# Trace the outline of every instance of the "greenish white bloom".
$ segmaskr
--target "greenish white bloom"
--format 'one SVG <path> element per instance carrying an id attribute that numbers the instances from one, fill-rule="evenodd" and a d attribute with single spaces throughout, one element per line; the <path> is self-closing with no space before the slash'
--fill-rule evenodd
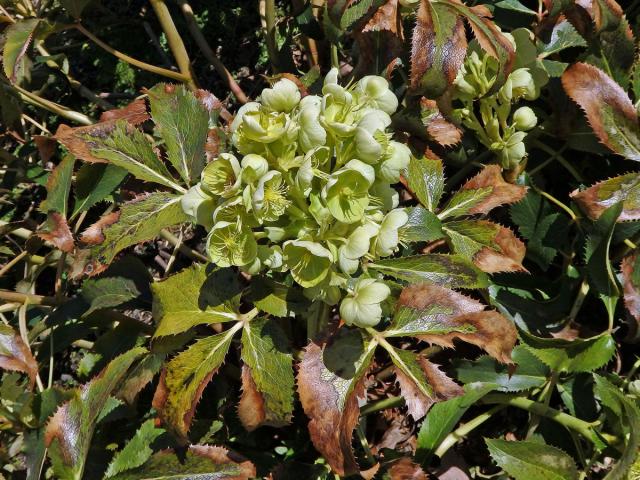
<path id="1" fill-rule="evenodd" d="M 283 181 L 281 172 L 272 170 L 259 179 L 256 189 L 252 197 L 252 206 L 255 213 L 261 221 L 275 221 L 283 214 L 291 202 L 286 197 L 287 188 Z"/>
<path id="2" fill-rule="evenodd" d="M 293 277 L 297 283 L 306 288 L 312 287 L 319 284 L 329 273 L 333 260 L 331 252 L 318 243 L 310 241 L 300 240 L 291 240 L 284 243 L 283 254 L 285 263 L 290 270 Z"/>
<path id="3" fill-rule="evenodd" d="M 518 108 L 513 115 L 514 126 L 519 130 L 526 131 L 530 130 L 536 126 L 537 122 L 537 118 L 535 114 L 531 108 L 526 106 Z"/>
<path id="4" fill-rule="evenodd" d="M 201 177 L 201 183 L 204 191 L 224 198 L 228 198 L 236 194 L 240 189 L 241 183 L 240 179 L 241 167 L 237 159 L 234 155 L 227 153 L 221 153 L 217 158 L 206 166 L 203 171 Z"/>
<path id="5" fill-rule="evenodd" d="M 375 172 L 372 167 L 358 160 L 351 160 L 343 168 L 332 174 L 323 191 L 323 196 L 329 210 L 336 220 L 346 223 L 354 223 L 362 219 L 364 212 L 370 201 L 368 190 L 375 178 Z"/>
<path id="6" fill-rule="evenodd" d="M 214 198 L 204 192 L 199 183 L 189 189 L 181 198 L 181 206 L 184 212 L 192 218 L 197 223 L 209 229 L 213 226 L 213 215 L 215 207 L 215 202 Z"/>
<path id="7" fill-rule="evenodd" d="M 210 232 L 207 239 L 207 251 L 213 263 L 221 267 L 238 266 L 247 265 L 255 260 L 257 253 L 257 244 L 252 231 L 246 227 L 239 221 L 235 223 L 224 221 L 219 221 L 214 226 Z"/>
<path id="8" fill-rule="evenodd" d="M 310 95 L 300 101 L 300 112 L 298 117 L 298 121 L 300 128 L 298 139 L 300 147 L 303 152 L 307 152 L 326 143 L 327 135 L 325 130 L 320 123 L 320 117 L 322 101 L 319 97 Z"/>
<path id="9" fill-rule="evenodd" d="M 380 229 L 376 239 L 375 251 L 378 256 L 383 257 L 389 256 L 398 248 L 399 238 L 398 230 L 408 222 L 408 214 L 404 210 L 396 209 L 389 212 L 384 218 L 380 226 Z"/>
<path id="10" fill-rule="evenodd" d="M 387 146 L 388 141 L 384 132 L 387 127 L 391 124 L 391 118 L 385 112 L 378 110 L 373 110 L 364 115 L 355 131 L 355 144 L 358 159 L 368 163 L 377 163 L 385 151 Z"/>
<path id="11" fill-rule="evenodd" d="M 262 104 L 268 108 L 275 111 L 288 113 L 296 107 L 300 101 L 301 97 L 298 87 L 294 82 L 286 78 L 282 78 L 275 83 L 272 88 L 268 88 L 264 89 L 261 95 Z"/>
<path id="12" fill-rule="evenodd" d="M 242 169 L 241 174 L 242 181 L 246 183 L 252 183 L 254 182 L 266 174 L 269 168 L 267 160 L 262 156 L 255 154 L 247 154 L 242 158 L 241 165 Z"/>
<path id="13" fill-rule="evenodd" d="M 363 328 L 376 326 L 380 321 L 382 316 L 382 309 L 380 305 L 391 293 L 389 287 L 382 282 L 369 278 L 363 278 L 358 280 L 352 292 L 342 300 L 340 307 L 340 315 L 343 321 L 349 325 L 355 325 Z"/>
<path id="14" fill-rule="evenodd" d="M 364 77 L 357 82 L 356 90 L 364 95 L 368 101 L 384 112 L 390 115 L 394 113 L 398 106 L 398 101 L 396 96 L 389 88 L 387 80 L 382 77 L 370 75 Z"/>
<path id="15" fill-rule="evenodd" d="M 400 179 L 400 175 L 401 171 L 407 168 L 409 164 L 411 156 L 411 150 L 405 145 L 395 141 L 390 141 L 386 152 L 380 165 L 380 178 L 391 184 L 398 183 Z"/>
<path id="16" fill-rule="evenodd" d="M 367 223 L 356 228 L 349 236 L 344 244 L 340 246 L 338 253 L 338 257 L 340 268 L 344 273 L 351 274 L 355 273 L 359 265 L 359 259 L 368 253 L 370 246 L 371 240 L 378 232 L 378 225 L 371 223 Z"/>

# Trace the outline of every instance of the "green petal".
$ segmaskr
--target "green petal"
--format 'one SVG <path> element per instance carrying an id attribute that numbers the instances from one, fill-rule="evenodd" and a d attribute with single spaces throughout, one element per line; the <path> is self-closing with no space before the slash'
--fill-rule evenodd
<path id="1" fill-rule="evenodd" d="M 320 283 L 326 277 L 333 262 L 333 257 L 329 251 L 321 245 L 314 242 L 298 240 L 285 242 L 283 252 L 285 262 L 291 271 L 294 280 L 302 286 L 306 288 L 312 287 Z"/>

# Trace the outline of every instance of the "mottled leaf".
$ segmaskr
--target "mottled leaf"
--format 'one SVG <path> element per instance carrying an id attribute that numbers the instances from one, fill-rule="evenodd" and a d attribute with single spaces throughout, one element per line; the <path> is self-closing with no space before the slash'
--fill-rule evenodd
<path id="1" fill-rule="evenodd" d="M 436 101 L 423 98 L 420 103 L 421 110 L 420 114 L 422 122 L 426 127 L 427 133 L 430 138 L 439 144 L 446 147 L 458 144 L 462 138 L 462 131 L 453 123 L 447 120 L 442 113 L 437 105 Z"/>
<path id="2" fill-rule="evenodd" d="M 82 316 L 87 316 L 93 312 L 100 309 L 116 307 L 136 298 L 141 294 L 137 287 L 135 281 L 129 278 L 121 277 L 106 277 L 102 278 L 85 280 L 82 285 L 82 290 L 81 294 L 82 298 L 86 300 L 89 305 L 88 309 Z"/>
<path id="3" fill-rule="evenodd" d="M 446 237 L 442 229 L 442 224 L 435 214 L 420 206 L 417 207 L 410 207 L 405 210 L 408 216 L 408 220 L 406 224 L 399 229 L 399 236 L 402 241 L 409 242 L 429 242 Z"/>
<path id="4" fill-rule="evenodd" d="M 100 122 L 104 122 L 123 119 L 132 125 L 137 125 L 151 118 L 147 111 L 147 106 L 144 98 L 140 98 L 121 108 L 109 110 L 102 113 L 100 117 Z"/>
<path id="5" fill-rule="evenodd" d="M 38 365 L 29 348 L 24 342 L 18 333 L 8 325 L 0 324 L 0 368 L 8 370 L 18 371 L 27 374 L 30 380 L 30 386 L 33 387 L 38 371 Z"/>
<path id="6" fill-rule="evenodd" d="M 195 264 L 160 282 L 152 284 L 154 299 L 153 309 L 155 318 L 160 321 L 154 336 L 159 337 L 169 335 L 173 335 L 187 331 L 197 325 L 231 321 L 239 319 L 239 312 L 241 287 L 236 276 L 231 269 L 215 269 L 210 266 L 204 266 Z"/>
<path id="7" fill-rule="evenodd" d="M 198 181 L 201 172 L 205 164 L 204 146 L 207 140 L 209 117 L 209 113 L 202 103 L 183 85 L 158 84 L 148 92 L 152 117 L 164 141 L 168 160 L 175 168 L 186 183 L 190 185 Z"/>
<path id="8" fill-rule="evenodd" d="M 571 457 L 559 449 L 539 442 L 529 441 L 508 441 L 497 439 L 485 439 L 486 443 L 494 461 L 516 480 L 528 480 L 536 478 L 548 480 L 578 480 L 579 476 L 575 463 Z"/>
<path id="9" fill-rule="evenodd" d="M 259 318 L 246 323 L 243 329 L 242 340 L 242 359 L 244 363 L 242 375 L 242 385 L 243 389 L 238 408 L 238 414 L 245 428 L 250 431 L 262 425 L 283 426 L 290 422 L 293 410 L 294 385 L 293 366 L 293 359 L 289 351 L 287 336 L 275 320 Z"/>
<path id="10" fill-rule="evenodd" d="M 232 328 L 220 334 L 204 338 L 197 341 L 187 349 L 177 355 L 167 363 L 162 373 L 153 401 L 153 405 L 158 411 L 160 417 L 165 425 L 181 437 L 186 437 L 199 400 L 206 386 L 224 361 L 232 339 L 238 328 Z"/>
<path id="11" fill-rule="evenodd" d="M 110 478 L 116 480 L 244 480 L 255 478 L 256 474 L 255 466 L 249 461 L 221 447 L 202 445 L 191 445 L 184 456 L 180 456 L 170 450 L 164 450 L 153 455 L 142 467 L 122 473 Z"/>
<path id="12" fill-rule="evenodd" d="M 152 456 L 153 451 L 149 446 L 154 440 L 164 433 L 164 430 L 155 426 L 155 419 L 145 421 L 123 448 L 116 453 L 110 463 L 105 473 L 105 478 L 112 477 L 120 473 L 137 468 L 142 465 Z"/>
<path id="13" fill-rule="evenodd" d="M 67 479 L 81 479 L 85 467 L 92 437 L 98 420 L 106 403 L 114 389 L 126 374 L 132 363 L 136 360 L 145 352 L 145 348 L 135 348 L 117 357 L 109 363 L 101 373 L 75 391 L 72 398 L 58 409 L 47 425 L 45 435 L 45 441 L 55 474 L 60 478 Z"/>
<path id="14" fill-rule="evenodd" d="M 562 77 L 562 83 L 566 92 L 584 111 L 589 122 L 595 134 L 601 142 L 615 152 L 631 160 L 640 161 L 640 125 L 637 112 L 631 101 L 624 90 L 613 80 L 603 72 L 594 66 L 583 63 L 576 63 L 567 69 Z"/>
<path id="15" fill-rule="evenodd" d="M 622 211 L 617 221 L 640 220 L 640 173 L 629 173 L 624 175 L 611 178 L 598 183 L 582 191 L 575 191 L 570 195 L 573 199 L 590 218 L 595 219 L 599 218 L 606 209 L 618 202 L 622 202 Z"/>
<path id="16" fill-rule="evenodd" d="M 67 253 L 72 252 L 75 246 L 74 239 L 65 217 L 61 214 L 57 212 L 48 212 L 47 219 L 42 229 L 37 232 L 37 235 L 44 240 L 51 243 L 59 249 Z"/>
<path id="17" fill-rule="evenodd" d="M 402 457 L 401 459 L 395 460 L 388 470 L 389 480 L 427 480 L 427 475 L 419 464 L 415 463 L 408 457 Z"/>
<path id="18" fill-rule="evenodd" d="M 563 20 L 556 24 L 553 29 L 549 41 L 542 46 L 539 56 L 543 58 L 571 47 L 584 47 L 588 45 L 585 39 L 581 36 L 570 22 Z"/>
<path id="19" fill-rule="evenodd" d="M 352 434 L 359 416 L 358 397 L 364 395 L 362 379 L 369 365 L 377 343 L 370 341 L 365 341 L 359 331 L 342 328 L 329 344 L 322 347 L 312 342 L 307 346 L 299 368 L 297 380 L 300 398 L 305 412 L 310 419 L 308 427 L 311 438 L 315 447 L 326 459 L 333 470 L 339 475 L 349 475 L 359 471 L 351 446 Z"/>
<path id="20" fill-rule="evenodd" d="M 409 164 L 407 175 L 407 180 L 409 188 L 415 195 L 422 205 L 430 212 L 435 212 L 443 192 L 445 181 L 442 162 L 437 159 L 432 159 L 424 157 L 418 158 L 412 157 Z"/>
<path id="21" fill-rule="evenodd" d="M 31 44 L 34 33 L 42 19 L 34 18 L 27 18 L 16 22 L 6 28 L 4 32 L 3 65 L 5 75 L 13 82 L 17 81 L 21 75 L 22 61 Z"/>
<path id="22" fill-rule="evenodd" d="M 67 213 L 68 199 L 71 186 L 73 171 L 75 160 L 73 156 L 67 154 L 63 159 L 48 176 L 46 188 L 47 192 L 47 197 L 40 205 L 39 210 L 44 213 L 53 212 L 60 213 L 63 217 L 67 218 Z"/>

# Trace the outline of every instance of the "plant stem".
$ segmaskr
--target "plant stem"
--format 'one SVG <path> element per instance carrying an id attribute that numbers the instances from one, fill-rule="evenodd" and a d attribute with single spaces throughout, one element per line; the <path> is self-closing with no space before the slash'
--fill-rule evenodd
<path id="1" fill-rule="evenodd" d="M 481 414 L 462 425 L 459 428 L 452 432 L 443 440 L 435 451 L 435 455 L 442 458 L 446 452 L 460 440 L 493 416 L 495 413 L 507 407 L 504 405 L 496 405 L 486 412 Z"/>
<path id="2" fill-rule="evenodd" d="M 56 297 L 49 297 L 33 294 L 28 294 L 1 289 L 0 290 L 0 299 L 12 302 L 24 303 L 27 302 L 32 305 L 38 305 L 55 306 L 61 303 Z"/>
<path id="3" fill-rule="evenodd" d="M 499 394 L 489 394 L 481 400 L 482 403 L 507 405 L 522 409 L 541 416 L 551 419 L 564 426 L 575 431 L 593 443 L 596 442 L 595 432 L 592 428 L 600 423 L 598 422 L 590 423 L 582 420 L 541 403 L 533 401 L 523 397 Z"/>
<path id="4" fill-rule="evenodd" d="M 181 73 L 186 78 L 186 82 L 190 89 L 194 90 L 197 89 L 197 84 L 191 67 L 191 63 L 183 41 L 175 26 L 173 20 L 164 0 L 150 0 L 152 6 L 167 38 L 169 46 L 175 58 Z"/>
<path id="5" fill-rule="evenodd" d="M 119 51 L 114 49 L 87 30 L 82 24 L 78 23 L 74 27 L 101 48 L 111 54 L 123 61 L 144 70 L 176 80 L 187 83 L 190 81 L 190 77 L 181 73 L 155 66 L 141 61 L 131 57 Z"/>
<path id="6" fill-rule="evenodd" d="M 249 99 L 228 70 L 216 55 L 205 38 L 202 31 L 198 25 L 192 8 L 186 0 L 176 0 L 185 18 L 190 34 L 204 55 L 229 88 L 238 101 L 243 104 L 247 103 Z"/>
<path id="7" fill-rule="evenodd" d="M 74 122 L 85 125 L 90 125 L 94 123 L 92 119 L 82 113 L 70 110 L 54 102 L 45 99 L 33 93 L 28 91 L 17 85 L 9 86 L 19 92 L 23 100 L 36 106 L 47 110 L 55 114 Z"/>
<path id="8" fill-rule="evenodd" d="M 392 396 L 363 406 L 360 410 L 360 415 L 365 416 L 383 410 L 400 406 L 404 405 L 405 401 L 403 397 L 397 396 Z"/>
<path id="9" fill-rule="evenodd" d="M 275 20 L 275 0 L 259 0 L 259 7 L 262 19 L 262 25 L 264 30 L 266 47 L 267 47 L 267 52 L 274 72 L 279 72 L 278 52 L 276 39 Z"/>
<path id="10" fill-rule="evenodd" d="M 532 142 L 533 146 L 547 153 L 558 160 L 558 161 L 578 182 L 583 183 L 583 178 L 575 169 L 561 154 L 561 150 L 557 152 L 550 147 L 543 143 L 538 140 Z"/>
<path id="11" fill-rule="evenodd" d="M 193 260 L 204 262 L 208 262 L 208 258 L 202 254 L 190 248 L 180 241 L 180 239 L 167 230 L 165 229 L 160 231 L 160 237 L 166 240 L 170 243 L 175 247 L 177 247 L 178 251 Z"/>

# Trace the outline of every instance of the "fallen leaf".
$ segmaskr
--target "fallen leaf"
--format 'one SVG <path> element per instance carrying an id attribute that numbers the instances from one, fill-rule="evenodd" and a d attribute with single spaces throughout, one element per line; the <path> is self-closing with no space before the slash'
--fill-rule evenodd
<path id="1" fill-rule="evenodd" d="M 427 476 L 423 469 L 406 456 L 394 461 L 388 472 L 390 480 L 427 480 Z"/>

